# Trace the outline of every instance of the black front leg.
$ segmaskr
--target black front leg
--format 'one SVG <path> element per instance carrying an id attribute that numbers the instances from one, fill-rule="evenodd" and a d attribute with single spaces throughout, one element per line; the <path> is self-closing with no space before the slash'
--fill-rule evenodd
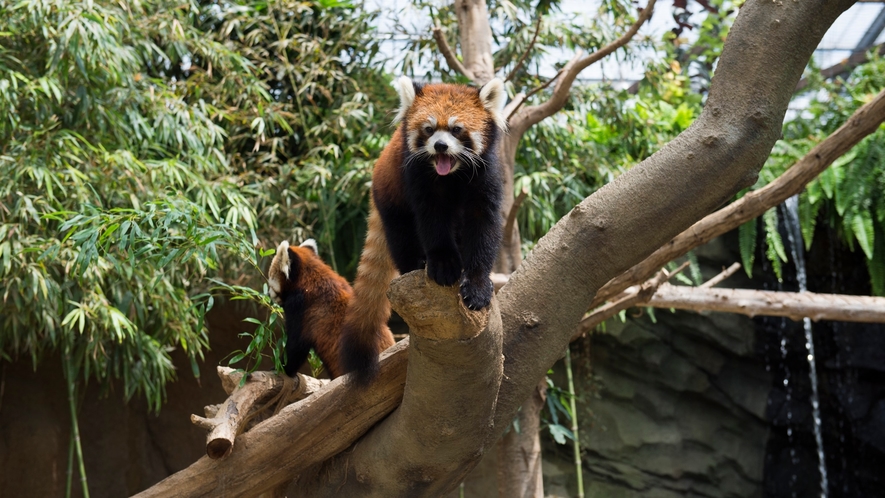
<path id="1" fill-rule="evenodd" d="M 282 305 L 284 312 L 287 338 L 286 347 L 286 362 L 283 368 L 288 376 L 293 377 L 298 370 L 308 357 L 312 344 L 303 338 L 303 325 L 305 309 L 305 303 L 303 291 L 298 290 L 286 293 L 282 300 Z"/>
<path id="2" fill-rule="evenodd" d="M 493 285 L 489 277 L 496 259 L 502 236 L 502 221 L 496 196 L 493 191 L 487 196 L 477 196 L 468 204 L 461 233 L 461 244 L 464 263 L 465 278 L 461 285 L 460 293 L 468 309 L 477 310 L 487 307 L 490 303 L 494 290 Z"/>
<path id="3" fill-rule="evenodd" d="M 398 271 L 403 274 L 419 269 L 423 266 L 425 256 L 416 230 L 414 217 L 411 212 L 405 209 L 391 207 L 379 211 L 383 222 L 385 236 L 391 257 Z"/>
<path id="4" fill-rule="evenodd" d="M 419 238 L 426 254 L 427 274 L 433 281 L 442 286 L 453 286 L 460 280 L 462 272 L 462 262 L 453 232 L 453 225 L 455 214 L 449 206 L 442 202 L 431 202 L 420 203 L 416 210 L 416 222 Z"/>

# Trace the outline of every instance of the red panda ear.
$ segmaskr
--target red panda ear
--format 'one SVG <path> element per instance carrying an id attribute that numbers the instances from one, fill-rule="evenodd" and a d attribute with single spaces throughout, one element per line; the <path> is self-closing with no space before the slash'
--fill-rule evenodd
<path id="1" fill-rule="evenodd" d="M 392 84 L 399 94 L 400 101 L 400 105 L 394 118 L 393 124 L 397 124 L 402 120 L 413 103 L 417 94 L 421 92 L 421 86 L 417 85 L 409 78 L 405 76 L 402 76 L 395 80 Z"/>
<path id="2" fill-rule="evenodd" d="M 289 276 L 289 269 L 290 265 L 289 254 L 289 245 L 288 241 L 284 240 L 279 245 L 276 251 L 276 253 L 272 262 L 272 267 L 276 262 L 278 270 L 282 272 L 287 279 Z"/>
<path id="3" fill-rule="evenodd" d="M 505 90 L 503 81 L 499 78 L 494 78 L 484 85 L 479 91 L 479 95 L 484 107 L 488 110 L 496 124 L 503 130 L 506 130 L 506 120 L 503 114 L 503 110 L 507 95 Z"/>
<path id="4" fill-rule="evenodd" d="M 314 239 L 310 238 L 311 239 L 307 239 L 300 244 L 300 247 L 302 247 L 310 249 L 314 254 L 318 254 L 318 249 L 316 241 Z"/>

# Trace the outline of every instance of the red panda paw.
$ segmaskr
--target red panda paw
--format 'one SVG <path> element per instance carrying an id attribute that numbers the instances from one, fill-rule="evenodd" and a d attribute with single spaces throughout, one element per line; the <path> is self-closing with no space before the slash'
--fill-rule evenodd
<path id="1" fill-rule="evenodd" d="M 457 283 L 461 279 L 462 265 L 460 257 L 456 251 L 446 252 L 441 251 L 434 254 L 428 254 L 427 261 L 427 275 L 440 286 L 451 286 Z"/>
<path id="2" fill-rule="evenodd" d="M 489 278 L 483 278 L 474 280 L 465 280 L 460 287 L 460 294 L 466 306 L 473 311 L 480 310 L 489 306 L 494 290 L 493 284 Z"/>

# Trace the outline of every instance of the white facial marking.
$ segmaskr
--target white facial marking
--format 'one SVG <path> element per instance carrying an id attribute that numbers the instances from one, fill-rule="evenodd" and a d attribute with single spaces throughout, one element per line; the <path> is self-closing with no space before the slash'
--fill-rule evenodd
<path id="1" fill-rule="evenodd" d="M 455 156 L 464 152 L 465 149 L 461 142 L 454 137 L 448 130 L 438 130 L 429 137 L 424 147 L 425 152 L 435 157 L 438 153 L 434 147 L 436 143 L 441 141 L 447 145 L 448 147 L 444 154 Z M 461 161 L 454 159 L 452 166 L 451 172 L 458 170 L 461 165 Z M 435 166 L 436 160 L 434 159 L 430 164 Z"/>
<path id="2" fill-rule="evenodd" d="M 282 272 L 288 280 L 289 274 L 289 268 L 290 264 L 288 251 L 289 245 L 288 241 L 283 240 L 278 247 L 276 255 L 279 259 L 279 267 Z"/>
<path id="3" fill-rule="evenodd" d="M 407 133 L 407 142 L 409 149 L 413 151 L 417 149 L 417 140 L 419 136 L 419 132 L 414 130 Z"/>
<path id="4" fill-rule="evenodd" d="M 478 155 L 482 154 L 484 148 L 483 137 L 481 133 L 474 131 L 475 132 L 470 132 L 470 136 L 472 140 L 474 147 L 472 151 Z"/>
<path id="5" fill-rule="evenodd" d="M 311 249 L 314 253 L 314 254 L 318 254 L 318 248 L 317 244 L 315 240 L 311 238 L 304 240 L 300 245 L 300 247 L 303 247 Z"/>
<path id="6" fill-rule="evenodd" d="M 427 124 L 424 126 L 429 126 L 435 129 L 436 128 L 438 123 L 436 118 L 432 116 L 429 116 L 427 120 Z"/>
<path id="7" fill-rule="evenodd" d="M 457 117 L 455 116 L 449 118 L 448 123 L 447 123 L 449 128 L 450 128 L 454 127 L 457 121 Z"/>
<path id="8" fill-rule="evenodd" d="M 425 146 L 425 150 L 432 155 L 438 154 L 434 147 L 437 142 L 444 142 L 448 147 L 445 153 L 451 155 L 456 155 L 463 152 L 464 148 L 460 141 L 455 138 L 449 131 L 443 130 L 438 130 L 429 137 Z"/>
<path id="9" fill-rule="evenodd" d="M 405 76 L 402 76 L 395 80 L 392 84 L 399 94 L 400 100 L 400 106 L 398 109 L 393 121 L 394 124 L 399 123 L 405 116 L 415 99 L 415 88 L 411 79 Z"/>

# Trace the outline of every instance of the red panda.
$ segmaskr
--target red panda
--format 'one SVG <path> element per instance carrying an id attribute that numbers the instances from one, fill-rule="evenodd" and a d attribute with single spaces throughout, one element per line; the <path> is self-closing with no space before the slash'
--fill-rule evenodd
<path id="1" fill-rule="evenodd" d="M 354 297 L 348 308 L 342 331 L 341 363 L 346 372 L 356 371 L 358 381 L 367 382 L 377 373 L 379 353 L 393 342 L 386 324 L 390 315 L 390 305 L 386 295 L 390 281 L 397 275 L 426 267 L 427 275 L 439 285 L 448 286 L 460 284 L 460 294 L 465 305 L 475 310 L 489 306 L 494 287 L 489 277 L 502 235 L 501 203 L 502 179 L 497 154 L 499 135 L 506 127 L 502 109 L 506 97 L 502 80 L 494 79 L 479 89 L 464 85 L 438 84 L 419 85 L 404 76 L 394 83 L 400 98 L 400 106 L 394 122 L 401 122 L 374 167 L 368 230 L 354 285 Z"/>
<path id="2" fill-rule="evenodd" d="M 336 273 L 318 257 L 316 244 L 313 239 L 309 239 L 297 247 L 292 247 L 284 240 L 279 246 L 268 270 L 269 295 L 283 307 L 287 338 L 284 371 L 292 377 L 307 359 L 310 349 L 314 349 L 330 376 L 334 378 L 344 373 L 340 363 L 340 332 L 345 312 L 353 294 L 352 288 L 347 281 Z"/>

